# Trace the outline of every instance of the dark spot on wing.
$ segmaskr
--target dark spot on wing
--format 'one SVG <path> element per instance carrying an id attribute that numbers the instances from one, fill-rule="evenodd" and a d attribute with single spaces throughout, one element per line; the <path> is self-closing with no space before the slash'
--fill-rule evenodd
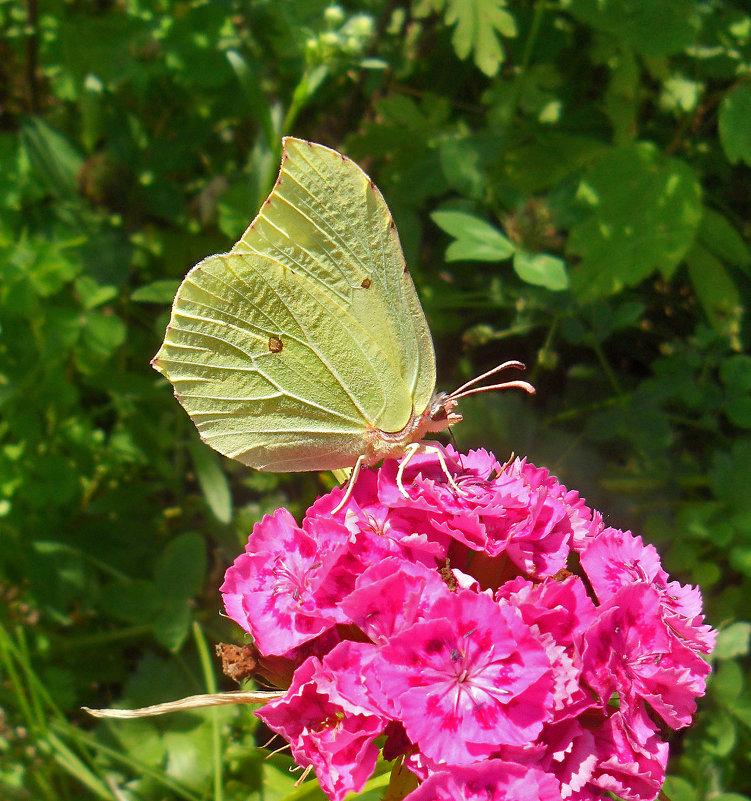
<path id="1" fill-rule="evenodd" d="M 372 283 L 371 279 L 366 277 L 361 283 L 361 287 L 365 289 L 369 289 L 372 284 Z"/>
<path id="2" fill-rule="evenodd" d="M 283 349 L 283 343 L 281 338 L 273 336 L 269 338 L 268 344 L 268 348 L 270 352 L 275 353 L 280 353 Z"/>

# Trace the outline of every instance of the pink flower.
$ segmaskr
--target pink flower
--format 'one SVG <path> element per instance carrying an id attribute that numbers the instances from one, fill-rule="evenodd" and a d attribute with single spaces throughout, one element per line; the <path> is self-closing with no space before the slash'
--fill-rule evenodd
<path id="1" fill-rule="evenodd" d="M 228 614 L 254 637 L 260 672 L 290 689 L 257 713 L 289 742 L 297 763 L 314 767 L 322 790 L 334 801 L 363 788 L 381 753 L 386 760 L 404 757 L 403 765 L 421 783 L 408 801 L 454 799 L 470 801 L 601 801 L 608 792 L 630 801 L 652 801 L 664 780 L 668 746 L 652 717 L 675 729 L 689 724 L 710 669 L 700 654 L 710 652 L 716 634 L 703 621 L 700 591 L 670 580 L 655 549 L 630 533 L 603 527 L 601 515 L 546 471 L 518 459 L 502 467 L 486 450 L 461 454 L 447 446 L 444 457 L 456 487 L 451 485 L 435 452 L 417 453 L 404 472 L 405 497 L 396 483 L 397 462 L 363 470 L 344 507 L 332 515 L 344 492 L 339 488 L 315 502 L 299 527 L 285 509 L 263 519 L 252 531 L 245 551 L 228 570 L 222 590 Z"/>
<path id="2" fill-rule="evenodd" d="M 583 678 L 599 696 L 603 706 L 617 691 L 625 715 L 631 714 L 639 707 L 641 699 L 646 700 L 668 725 L 675 729 L 688 725 L 695 710 L 695 697 L 703 695 L 710 666 L 671 635 L 661 616 L 659 592 L 648 584 L 640 582 L 621 588 L 601 609 L 597 620 L 585 633 L 583 655 Z"/>
<path id="3" fill-rule="evenodd" d="M 373 742 L 383 731 L 387 722 L 368 702 L 367 693 L 357 680 L 363 665 L 371 655 L 362 644 L 342 642 L 321 662 L 315 657 L 308 658 L 296 671 L 291 686 L 283 698 L 267 704 L 255 713 L 271 728 L 283 736 L 290 744 L 296 762 L 302 766 L 312 765 L 322 788 L 333 801 L 341 801 L 348 792 L 358 792 L 373 772 L 380 752 Z"/>
<path id="4" fill-rule="evenodd" d="M 631 533 L 608 528 L 590 543 L 581 555 L 581 563 L 601 603 L 605 602 L 621 588 L 633 582 L 645 582 L 654 587 L 660 594 L 661 613 L 669 628 L 686 646 L 699 653 L 710 653 L 717 635 L 708 625 L 703 624 L 701 592 L 697 588 L 670 581 L 668 575 L 662 568 L 659 555 L 652 545 L 643 545 L 640 537 L 634 537 Z"/>
<path id="5" fill-rule="evenodd" d="M 456 767 L 433 774 L 414 791 L 405 797 L 405 801 L 560 801 L 561 797 L 558 782 L 551 776 L 536 768 L 491 759 L 472 766 Z"/>
<path id="6" fill-rule="evenodd" d="M 317 636 L 345 618 L 336 608 L 343 589 L 336 583 L 334 570 L 339 559 L 346 557 L 349 534 L 344 526 L 330 520 L 325 527 L 312 521 L 307 532 L 299 528 L 287 510 L 281 508 L 272 516 L 266 516 L 253 530 L 245 550 L 228 570 L 221 588 L 227 614 L 252 635 L 260 651 L 265 654 L 281 654 Z"/>
<path id="7" fill-rule="evenodd" d="M 591 786 L 614 794 L 625 801 L 651 801 L 657 796 L 664 781 L 669 746 L 656 735 L 656 727 L 652 724 L 643 708 L 639 706 L 628 719 L 617 711 L 593 731 L 595 738 L 594 752 L 597 756 L 597 763 L 591 781 Z"/>
<path id="8" fill-rule="evenodd" d="M 351 621 L 375 643 L 386 644 L 398 633 L 429 616 L 429 611 L 439 598 L 448 596 L 450 592 L 438 572 L 408 561 L 392 557 L 368 568 L 357 580 L 356 588 L 342 601 L 341 608 Z"/>
<path id="9" fill-rule="evenodd" d="M 384 692 L 394 697 L 397 714 L 410 738 L 431 760 L 465 764 L 489 757 L 500 744 L 523 744 L 534 740 L 551 714 L 550 701 L 552 682 L 551 665 L 545 649 L 514 609 L 499 606 L 487 595 L 461 590 L 436 601 L 428 621 L 417 623 L 393 637 L 380 653 L 376 674 Z"/>

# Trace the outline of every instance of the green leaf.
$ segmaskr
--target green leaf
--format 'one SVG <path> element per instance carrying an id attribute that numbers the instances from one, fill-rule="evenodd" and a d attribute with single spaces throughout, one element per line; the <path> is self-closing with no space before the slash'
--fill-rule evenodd
<path id="1" fill-rule="evenodd" d="M 62 199 L 69 199 L 77 195 L 77 179 L 84 160 L 67 138 L 53 128 L 41 118 L 31 116 L 21 128 L 22 145 L 38 177 L 52 195 Z"/>
<path id="2" fill-rule="evenodd" d="M 724 97 L 720 105 L 719 114 L 719 129 L 720 141 L 728 159 L 732 164 L 743 160 L 747 165 L 751 165 L 751 126 L 749 122 L 751 118 L 751 83 L 747 82 L 737 86 Z"/>
<path id="3" fill-rule="evenodd" d="M 517 250 L 512 242 L 493 226 L 475 215 L 457 211 L 436 211 L 431 214 L 431 218 L 440 228 L 456 238 L 455 242 L 451 243 L 446 252 L 446 261 L 476 260 L 474 261 L 497 262 L 506 260 Z"/>
<path id="4" fill-rule="evenodd" d="M 486 173 L 481 154 L 479 150 L 469 138 L 460 136 L 449 136 L 440 141 L 439 151 L 442 169 L 450 186 L 458 192 L 467 197 L 477 199 L 481 198 L 486 184 Z"/>
<path id="5" fill-rule="evenodd" d="M 174 652 L 178 650 L 187 636 L 192 619 L 192 613 L 189 602 L 201 589 L 206 570 L 206 547 L 203 538 L 191 531 L 177 537 L 170 542 L 158 561 L 155 572 L 155 580 L 161 608 L 152 625 L 154 634 L 158 641 Z"/>
<path id="6" fill-rule="evenodd" d="M 272 152 L 277 152 L 279 145 L 279 132 L 274 124 L 271 106 L 267 97 L 263 91 L 259 77 L 262 71 L 260 67 L 256 64 L 251 65 L 244 56 L 234 50 L 228 50 L 225 55 L 231 66 L 245 95 L 249 111 L 253 119 L 259 123 L 263 131 L 267 146 Z"/>
<path id="7" fill-rule="evenodd" d="M 628 286 L 634 286 L 657 270 L 666 278 L 670 277 L 692 244 L 701 216 L 701 186 L 689 166 L 681 160 L 660 158 L 655 148 L 647 143 L 613 148 L 585 173 L 577 192 L 582 207 L 588 211 L 571 229 L 568 244 L 569 253 L 582 259 L 572 271 L 572 289 L 585 300 L 617 292 Z"/>
<path id="8" fill-rule="evenodd" d="M 711 680 L 711 691 L 713 696 L 719 700 L 726 706 L 732 707 L 742 693 L 744 685 L 743 671 L 738 660 L 728 659 L 720 662 L 714 669 Z"/>
<path id="9" fill-rule="evenodd" d="M 710 208 L 704 206 L 697 237 L 701 245 L 731 266 L 744 268 L 751 264 L 751 251 L 742 237 L 725 216 Z M 745 274 L 751 274 L 750 270 L 744 270 Z"/>
<path id="10" fill-rule="evenodd" d="M 732 792 L 725 793 L 721 793 L 713 797 L 713 801 L 749 801 L 749 797 L 748 795 Z"/>
<path id="11" fill-rule="evenodd" d="M 193 440 L 188 444 L 196 473 L 196 478 L 211 512 L 220 522 L 227 524 L 232 520 L 233 508 L 231 493 L 228 480 L 221 467 L 219 458 L 214 451 L 200 441 Z"/>
<path id="12" fill-rule="evenodd" d="M 751 393 L 751 356 L 743 354 L 738 354 L 725 359 L 720 366 L 720 378 L 730 392 L 734 394 L 744 394 Z"/>
<path id="13" fill-rule="evenodd" d="M 695 3 L 688 3 L 684 0 L 564 0 L 563 6 L 573 16 L 599 30 L 608 32 L 621 41 L 626 43 L 645 56 L 659 57 L 679 52 L 692 43 L 699 29 L 701 22 Z"/>
<path id="14" fill-rule="evenodd" d="M 171 304 L 179 286 L 180 281 L 175 279 L 160 279 L 136 288 L 130 295 L 131 300 L 142 303 Z"/>
<path id="15" fill-rule="evenodd" d="M 109 302 L 117 296 L 117 288 L 111 285 L 102 285 L 88 276 L 79 276 L 75 282 L 75 288 L 83 307 L 88 310 L 95 308 Z"/>
<path id="16" fill-rule="evenodd" d="M 739 734 L 737 724 L 727 712 L 716 712 L 708 719 L 706 747 L 708 752 L 724 760 L 737 744 Z"/>
<path id="17" fill-rule="evenodd" d="M 513 267 L 518 276 L 524 281 L 530 284 L 544 287 L 552 291 L 561 291 L 567 289 L 569 285 L 569 278 L 565 262 L 559 258 L 543 253 L 531 253 L 524 251 L 519 251 L 514 256 Z"/>
<path id="18" fill-rule="evenodd" d="M 525 137 L 519 144 L 511 144 L 502 155 L 502 177 L 521 192 L 529 195 L 538 194 L 556 185 L 576 171 L 595 160 L 607 148 L 601 141 L 581 136 L 574 136 L 553 131 L 537 134 L 535 141 L 529 143 Z"/>
<path id="19" fill-rule="evenodd" d="M 446 25 L 456 25 L 452 38 L 452 43 L 457 56 L 464 61 L 472 53 L 475 65 L 483 72 L 490 77 L 497 75 L 505 56 L 499 36 L 514 37 L 518 34 L 514 17 L 505 10 L 507 3 L 503 0 L 431 0 L 432 7 L 439 11 L 444 10 Z"/>
<path id="20" fill-rule="evenodd" d="M 697 792 L 693 785 L 685 779 L 681 777 L 669 775 L 666 778 L 661 796 L 674 801 L 697 801 Z"/>
<path id="21" fill-rule="evenodd" d="M 689 275 L 696 294 L 713 328 L 732 341 L 738 341 L 743 310 L 743 306 L 738 289 L 720 261 L 712 254 L 697 243 L 691 248 L 686 257 Z"/>
<path id="22" fill-rule="evenodd" d="M 751 624 L 744 621 L 738 621 L 720 630 L 713 653 L 713 658 L 720 660 L 728 659 L 740 656 L 744 656 L 749 653 L 749 645 L 751 641 Z"/>
<path id="23" fill-rule="evenodd" d="M 723 361 L 720 367 L 720 378 L 725 386 L 727 396 L 724 409 L 727 418 L 736 425 L 743 428 L 751 428 L 751 357 L 744 354 L 738 354 Z"/>
<path id="24" fill-rule="evenodd" d="M 79 354 L 81 362 L 89 366 L 94 362 L 107 359 L 124 343 L 127 332 L 124 322 L 114 314 L 107 314 L 103 312 L 92 312 L 85 317 Z"/>

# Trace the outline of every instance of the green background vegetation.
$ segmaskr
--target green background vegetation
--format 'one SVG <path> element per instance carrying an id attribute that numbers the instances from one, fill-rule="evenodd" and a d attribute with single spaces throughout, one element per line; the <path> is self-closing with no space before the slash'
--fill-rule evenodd
<path id="1" fill-rule="evenodd" d="M 343 149 L 371 173 L 391 207 L 436 340 L 440 386 L 447 389 L 507 358 L 523 359 L 539 392 L 534 399 L 505 393 L 462 403 L 466 421 L 454 431 L 460 448 L 484 444 L 504 460 L 511 450 L 549 468 L 605 513 L 606 523 L 638 532 L 657 545 L 672 576 L 703 586 L 709 620 L 722 629 L 711 686 L 694 728 L 673 736 L 667 795 L 674 801 L 740 801 L 751 796 L 751 691 L 748 678 L 751 582 L 751 369 L 747 307 L 751 298 L 751 20 L 744 0 L 355 0 L 336 6 L 314 0 L 142 2 L 138 0 L 5 0 L 0 5 L 0 797 L 4 799 L 279 799 L 292 789 L 285 756 L 262 762 L 248 710 L 226 709 L 129 722 L 94 723 L 79 706 L 143 705 L 228 686 L 211 653 L 214 641 L 241 641 L 240 632 L 219 615 L 218 586 L 256 519 L 284 503 L 299 516 L 331 476 L 267 476 L 222 459 L 204 447 L 164 381 L 150 369 L 178 280 L 200 258 L 229 248 L 255 213 L 276 175 L 281 134 L 289 133 Z"/>

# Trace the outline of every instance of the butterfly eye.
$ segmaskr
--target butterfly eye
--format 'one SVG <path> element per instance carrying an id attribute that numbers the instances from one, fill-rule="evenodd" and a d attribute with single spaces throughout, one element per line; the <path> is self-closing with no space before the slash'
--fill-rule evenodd
<path id="1" fill-rule="evenodd" d="M 364 278 L 361 284 L 361 287 L 365 289 L 369 289 L 372 283 L 371 279 L 369 278 Z"/>
<path id="2" fill-rule="evenodd" d="M 269 338 L 268 344 L 268 348 L 270 352 L 274 353 L 278 353 L 282 351 L 283 347 L 283 343 L 281 339 L 273 336 Z"/>

